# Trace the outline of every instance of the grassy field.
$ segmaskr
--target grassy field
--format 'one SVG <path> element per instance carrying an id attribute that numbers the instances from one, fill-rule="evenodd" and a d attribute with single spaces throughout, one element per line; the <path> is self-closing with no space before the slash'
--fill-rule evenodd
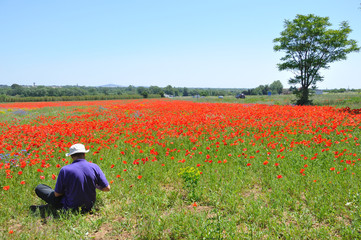
<path id="1" fill-rule="evenodd" d="M 243 103 L 250 104 L 255 103 L 259 104 L 276 105 L 288 105 L 293 104 L 292 100 L 296 99 L 294 95 L 290 94 L 291 95 L 274 95 L 270 96 L 256 95 L 250 95 L 243 99 L 237 99 L 233 96 L 227 96 L 222 99 L 215 97 L 203 97 L 199 98 L 187 97 L 179 97 L 174 99 L 183 100 L 189 100 L 197 102 L 203 102 L 238 103 Z M 353 109 L 361 108 L 361 94 L 356 92 L 348 92 L 344 93 L 327 93 L 320 95 L 314 95 L 310 98 L 313 100 L 314 105 L 323 106 L 345 107 L 349 107 Z"/>
<path id="2" fill-rule="evenodd" d="M 237 100 L 233 98 L 211 98 L 187 99 L 196 101 L 161 100 L 99 101 L 95 102 L 7 104 L 0 104 L 0 239 L 358 239 L 361 234 L 361 194 L 360 130 L 361 116 L 339 111 L 336 107 L 352 106 L 359 109 L 359 94 L 330 96 L 325 94 L 314 99 L 323 106 L 289 106 L 290 96 L 252 97 Z M 54 187 L 60 167 L 72 162 L 64 156 L 71 144 L 80 142 L 90 149 L 87 160 L 97 163 L 102 169 L 111 185 L 111 192 L 97 192 L 97 202 L 93 213 L 84 215 L 63 213 L 43 217 L 38 213 L 30 213 L 29 205 L 42 203 L 33 191 L 37 184 L 44 183 Z M 240 101 L 247 104 L 233 104 Z"/>

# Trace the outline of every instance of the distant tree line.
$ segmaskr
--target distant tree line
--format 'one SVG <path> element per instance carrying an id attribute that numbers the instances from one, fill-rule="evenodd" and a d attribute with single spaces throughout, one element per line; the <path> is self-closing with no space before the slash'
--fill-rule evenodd
<path id="1" fill-rule="evenodd" d="M 162 88 L 157 86 L 143 87 L 144 86 L 137 87 L 130 85 L 127 87 L 98 87 L 76 86 L 27 86 L 16 84 L 12 84 L 11 86 L 5 85 L 0 85 L 0 102 L 10 102 L 33 101 L 61 101 L 84 100 L 100 100 L 123 99 L 153 98 L 187 96 L 220 96 L 235 95 L 245 89 L 224 89 L 202 88 L 173 87 L 170 85 Z"/>
<path id="2" fill-rule="evenodd" d="M 269 85 L 261 85 L 253 89 L 223 88 L 199 88 L 173 87 L 170 85 L 163 87 L 154 86 L 146 87 L 141 86 L 137 87 L 130 85 L 127 87 L 98 87 L 76 86 L 26 86 L 17 84 L 7 85 L 0 85 L 0 102 L 42 101 L 61 101 L 84 100 L 100 100 L 123 99 L 156 98 L 166 97 L 207 96 L 234 96 L 240 93 L 243 93 L 247 95 L 267 95 L 269 91 L 273 94 L 281 94 L 283 89 L 282 83 L 278 80 Z"/>
<path id="3" fill-rule="evenodd" d="M 360 93 L 361 91 L 360 89 L 351 89 L 342 88 L 338 89 L 335 89 L 325 90 L 326 92 L 333 93 L 338 93 L 351 92 L 355 92 Z"/>
<path id="4" fill-rule="evenodd" d="M 73 96 L 96 95 L 120 95 L 124 94 L 133 95 L 141 95 L 145 92 L 149 94 L 154 94 L 162 96 L 165 94 L 176 96 L 184 96 L 194 94 L 199 94 L 203 91 L 208 94 L 225 94 L 234 91 L 234 89 L 212 89 L 194 88 L 190 89 L 186 88 L 179 88 L 173 87 L 169 85 L 163 88 L 157 86 L 143 87 L 137 87 L 130 85 L 127 87 L 97 87 L 75 86 L 25 86 L 17 84 L 13 84 L 10 86 L 4 85 L 0 85 L 0 94 L 11 96 L 33 97 L 44 96 Z"/>
<path id="5" fill-rule="evenodd" d="M 101 100 L 124 99 L 156 98 L 167 97 L 206 96 L 235 96 L 240 93 L 247 95 L 266 95 L 270 93 L 273 95 L 277 94 L 281 94 L 285 91 L 282 84 L 278 79 L 269 85 L 261 85 L 253 89 L 223 88 L 199 88 L 173 87 L 169 85 L 165 87 L 152 86 L 148 87 L 136 87 L 131 85 L 127 87 L 97 87 L 75 86 L 26 86 L 15 84 L 10 85 L 12 86 L 0 85 L 0 102 L 42 101 L 62 101 L 85 100 Z M 343 92 L 347 90 L 345 89 L 328 90 L 328 92 Z M 289 89 L 290 93 L 295 89 Z"/>
<path id="6" fill-rule="evenodd" d="M 278 94 L 282 94 L 283 92 L 283 87 L 282 83 L 278 80 L 275 81 L 269 85 L 268 84 L 264 85 L 259 85 L 258 87 L 241 92 L 246 95 L 267 95 L 270 93 L 273 95 Z"/>

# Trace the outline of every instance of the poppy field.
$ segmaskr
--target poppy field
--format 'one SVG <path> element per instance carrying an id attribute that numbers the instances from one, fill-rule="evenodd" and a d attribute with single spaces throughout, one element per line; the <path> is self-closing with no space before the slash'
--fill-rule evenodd
<path id="1" fill-rule="evenodd" d="M 290 239 L 357 239 L 361 234 L 361 155 L 360 150 L 361 116 L 360 111 L 328 106 L 304 106 L 227 103 L 203 103 L 186 101 L 153 99 L 149 100 L 124 100 L 72 102 L 14 103 L 0 105 L 0 239 Z M 34 188 L 41 183 L 54 187 L 60 168 L 72 162 L 64 155 L 74 143 L 83 143 L 90 151 L 86 156 L 87 160 L 99 165 L 110 183 L 111 192 L 97 192 L 97 201 L 93 214 L 63 214 L 43 216 L 29 211 L 30 204 L 44 204 L 35 194 Z"/>

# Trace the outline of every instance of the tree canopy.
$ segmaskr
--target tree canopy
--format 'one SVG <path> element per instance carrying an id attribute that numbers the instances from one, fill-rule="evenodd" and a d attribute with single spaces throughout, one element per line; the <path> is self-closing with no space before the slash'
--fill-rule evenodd
<path id="1" fill-rule="evenodd" d="M 283 86 L 281 82 L 282 81 L 277 80 L 275 81 L 274 82 L 270 84 L 270 88 L 273 94 L 281 94 L 283 90 Z"/>
<path id="2" fill-rule="evenodd" d="M 352 52 L 356 52 L 360 50 L 355 40 L 347 39 L 352 30 L 346 21 L 340 23 L 340 29 L 336 30 L 327 28 L 333 25 L 329 21 L 329 17 L 321 17 L 310 14 L 308 15 L 297 15 L 293 21 L 285 20 L 284 28 L 279 38 L 274 39 L 275 46 L 274 51 L 285 51 L 285 56 L 280 59 L 283 62 L 278 65 L 279 70 L 289 70 L 295 73 L 295 77 L 289 80 L 289 84 L 301 84 L 301 88 L 297 93 L 298 98 L 296 103 L 300 105 L 304 105 L 313 103 L 309 99 L 309 87 L 315 87 L 317 82 L 324 80 L 320 74 L 319 69 L 329 69 L 329 63 L 346 59 L 346 55 Z"/>

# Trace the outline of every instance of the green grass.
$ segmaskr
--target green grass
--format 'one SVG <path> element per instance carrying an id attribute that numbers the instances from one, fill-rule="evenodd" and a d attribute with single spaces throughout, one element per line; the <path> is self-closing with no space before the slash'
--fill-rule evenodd
<path id="1" fill-rule="evenodd" d="M 202 97 L 198 98 L 188 97 L 178 97 L 173 99 L 180 100 L 188 100 L 196 102 L 208 102 L 231 103 L 257 104 L 280 105 L 289 105 L 293 104 L 293 100 L 295 99 L 295 95 L 289 94 L 291 95 L 273 95 L 269 96 L 261 95 L 247 95 L 245 99 L 237 99 L 233 96 L 226 96 L 222 99 L 215 97 Z M 361 94 L 354 92 L 347 92 L 343 93 L 326 93 L 319 95 L 314 95 L 310 98 L 313 100 L 314 105 L 323 106 L 348 107 L 352 109 L 357 109 L 361 108 Z"/>

